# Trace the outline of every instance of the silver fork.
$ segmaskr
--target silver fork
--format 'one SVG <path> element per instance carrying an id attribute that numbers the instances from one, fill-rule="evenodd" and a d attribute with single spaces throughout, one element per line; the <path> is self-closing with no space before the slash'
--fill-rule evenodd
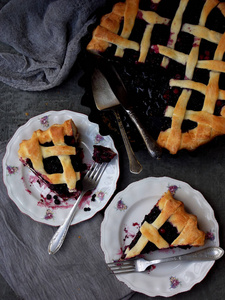
<path id="1" fill-rule="evenodd" d="M 87 172 L 82 181 L 82 185 L 83 187 L 82 191 L 80 195 L 73 206 L 64 222 L 58 229 L 52 238 L 49 244 L 48 249 L 48 253 L 51 254 L 55 254 L 61 247 L 64 241 L 69 228 L 73 220 L 79 204 L 86 192 L 95 189 L 98 184 L 101 177 L 105 169 L 106 169 L 107 163 L 104 163 L 100 164 L 95 162 L 90 168 Z"/>
<path id="2" fill-rule="evenodd" d="M 216 260 L 222 257 L 224 253 L 223 249 L 219 247 L 209 247 L 204 249 L 190 253 L 187 254 L 164 258 L 152 260 L 146 260 L 142 258 L 136 259 L 125 260 L 117 261 L 110 263 L 107 264 L 108 266 L 114 274 L 119 274 L 133 272 L 141 272 L 145 271 L 147 267 L 157 264 L 162 263 L 176 261 L 207 261 Z"/>

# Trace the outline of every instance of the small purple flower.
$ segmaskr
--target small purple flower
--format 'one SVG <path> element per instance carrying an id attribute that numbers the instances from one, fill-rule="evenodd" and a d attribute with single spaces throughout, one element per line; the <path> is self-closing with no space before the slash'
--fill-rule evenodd
<path id="1" fill-rule="evenodd" d="M 179 187 L 175 185 L 171 186 L 168 186 L 169 189 L 172 195 L 174 195 Z"/>
<path id="2" fill-rule="evenodd" d="M 47 209 L 46 214 L 44 218 L 46 220 L 52 219 L 53 217 L 53 212 L 49 209 Z"/>
<path id="3" fill-rule="evenodd" d="M 95 142 L 98 143 L 102 141 L 103 139 L 104 141 L 104 137 L 103 137 L 99 134 L 97 134 L 95 138 Z"/>
<path id="4" fill-rule="evenodd" d="M 120 199 L 117 204 L 117 208 L 116 206 L 117 210 L 118 210 L 122 211 L 127 209 L 127 205 L 121 200 L 123 199 Z"/>
<path id="5" fill-rule="evenodd" d="M 215 240 L 215 236 L 213 232 L 209 231 L 207 231 L 206 234 L 205 238 L 208 240 L 213 241 Z"/>
<path id="6" fill-rule="evenodd" d="M 102 201 L 104 199 L 105 193 L 101 191 L 97 193 L 97 197 Z"/>
<path id="7" fill-rule="evenodd" d="M 47 116 L 42 117 L 40 120 L 41 125 L 43 125 L 45 127 L 49 127 L 49 123 L 48 116 L 49 118 L 48 114 Z"/>
<path id="8" fill-rule="evenodd" d="M 170 278 L 170 288 L 176 289 L 175 288 L 180 284 L 182 283 L 176 278 L 177 277 L 172 276 Z"/>
<path id="9" fill-rule="evenodd" d="M 9 176 L 10 175 L 14 174 L 18 171 L 18 167 L 12 166 L 6 166 Z"/>

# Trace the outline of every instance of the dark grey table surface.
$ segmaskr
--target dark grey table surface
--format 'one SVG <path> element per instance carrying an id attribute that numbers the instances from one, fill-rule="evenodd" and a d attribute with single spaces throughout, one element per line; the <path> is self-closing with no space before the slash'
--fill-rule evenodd
<path id="1" fill-rule="evenodd" d="M 225 239 L 224 235 L 225 221 L 225 201 L 224 197 L 225 191 L 225 173 L 224 169 L 225 163 L 225 137 L 221 137 L 191 154 L 183 151 L 174 157 L 166 152 L 160 160 L 153 160 L 145 149 L 137 151 L 136 155 L 143 166 L 143 171 L 138 175 L 131 174 L 129 171 L 128 161 L 124 146 L 120 139 L 115 141 L 120 157 L 120 176 L 117 188 L 117 192 L 123 190 L 129 184 L 138 180 L 151 176 L 157 177 L 162 176 L 168 176 L 188 183 L 195 189 L 199 190 L 207 200 L 214 210 L 216 218 L 219 224 L 220 244 L 222 248 L 225 248 Z M 50 110 L 69 110 L 83 113 L 89 115 L 90 111 L 89 107 L 82 105 L 81 100 L 85 91 L 78 83 L 82 75 L 82 71 L 76 63 L 67 80 L 59 86 L 50 90 L 39 92 L 27 92 L 14 89 L 0 82 L 0 141 L 9 140 L 13 135 L 18 127 L 22 125 L 32 117 Z M 194 300 L 201 299 L 209 300 L 214 299 L 225 299 L 224 270 L 225 256 L 221 260 L 217 261 L 202 282 L 198 283 L 189 291 L 173 297 L 173 299 L 190 299 Z M 0 299 L 7 300 L 17 299 L 17 297 L 8 285 L 4 279 L 0 275 Z M 132 299 L 151 299 L 141 294 L 135 294 Z M 157 297 L 154 299 L 162 299 L 162 297 Z"/>

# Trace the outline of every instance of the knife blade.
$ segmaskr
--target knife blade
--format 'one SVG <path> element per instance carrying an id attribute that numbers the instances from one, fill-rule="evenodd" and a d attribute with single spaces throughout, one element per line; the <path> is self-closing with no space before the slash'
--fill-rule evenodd
<path id="1" fill-rule="evenodd" d="M 129 163 L 130 172 L 135 174 L 139 174 L 142 170 L 142 167 L 140 163 L 137 159 L 133 151 L 128 138 L 121 119 L 119 113 L 118 106 L 120 106 L 119 102 L 112 91 L 106 79 L 103 75 L 99 69 L 95 69 L 93 73 L 91 82 L 92 84 L 92 88 L 93 96 L 97 109 L 101 111 L 102 110 L 110 109 L 113 111 L 118 123 L 119 129 L 127 152 Z"/>
<path id="2" fill-rule="evenodd" d="M 136 114 L 134 109 L 132 105 L 127 91 L 118 73 L 112 63 L 101 56 L 99 54 L 97 57 L 97 66 L 105 77 L 108 82 L 110 87 L 118 100 L 136 126 L 139 132 L 143 139 L 149 153 L 153 158 L 159 159 L 163 153 L 161 148 L 145 128 L 140 120 Z"/>

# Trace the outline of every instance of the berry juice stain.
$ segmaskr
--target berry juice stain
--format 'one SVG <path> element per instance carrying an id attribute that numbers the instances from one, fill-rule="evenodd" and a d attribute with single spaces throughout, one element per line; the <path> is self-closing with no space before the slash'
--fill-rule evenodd
<path id="1" fill-rule="evenodd" d="M 124 239 L 125 242 L 128 238 L 132 238 L 132 240 L 135 236 L 135 233 L 131 232 L 129 228 L 128 227 L 124 227 L 125 236 Z"/>

